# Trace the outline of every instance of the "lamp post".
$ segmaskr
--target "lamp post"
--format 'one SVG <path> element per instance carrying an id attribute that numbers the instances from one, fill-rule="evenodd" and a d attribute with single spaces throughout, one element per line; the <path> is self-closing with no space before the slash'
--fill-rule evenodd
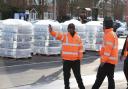
<path id="1" fill-rule="evenodd" d="M 78 2 L 78 0 L 70 0 L 70 11 L 71 17 L 72 17 L 74 13 L 73 14 L 74 10 L 74 6 L 75 8 Z"/>

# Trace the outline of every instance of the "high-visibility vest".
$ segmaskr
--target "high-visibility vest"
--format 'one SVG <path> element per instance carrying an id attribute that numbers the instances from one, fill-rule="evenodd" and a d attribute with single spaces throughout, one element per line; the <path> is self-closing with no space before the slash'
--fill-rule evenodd
<path id="1" fill-rule="evenodd" d="M 78 60 L 82 59 L 83 55 L 83 45 L 81 40 L 78 34 L 76 32 L 75 35 L 72 37 L 69 32 L 67 33 L 63 33 L 63 34 L 59 32 L 51 31 L 53 32 L 50 32 L 51 35 L 55 37 L 56 37 L 57 40 L 61 40 L 62 42 L 62 50 L 61 55 L 64 61 L 65 60 Z"/>
<path id="2" fill-rule="evenodd" d="M 103 41 L 103 45 L 100 52 L 101 58 L 101 62 L 103 62 L 113 64 L 117 64 L 118 62 L 118 39 L 115 33 L 114 33 L 112 28 L 110 29 L 106 29 L 104 34 Z"/>

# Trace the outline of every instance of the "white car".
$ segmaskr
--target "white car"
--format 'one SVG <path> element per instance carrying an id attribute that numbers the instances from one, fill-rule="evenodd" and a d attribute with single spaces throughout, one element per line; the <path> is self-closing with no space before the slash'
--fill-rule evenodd
<path id="1" fill-rule="evenodd" d="M 119 27 L 116 31 L 116 33 L 118 37 L 123 36 L 124 36 L 128 35 L 128 30 L 126 26 L 123 26 Z"/>

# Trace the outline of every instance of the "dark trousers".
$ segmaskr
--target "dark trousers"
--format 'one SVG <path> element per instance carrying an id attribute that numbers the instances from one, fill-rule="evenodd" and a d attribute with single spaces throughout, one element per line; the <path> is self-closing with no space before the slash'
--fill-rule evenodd
<path id="1" fill-rule="evenodd" d="M 128 56 L 127 58 L 124 62 L 124 66 L 123 70 L 127 81 L 127 89 L 128 89 Z"/>
<path id="2" fill-rule="evenodd" d="M 115 84 L 114 77 L 114 73 L 115 65 L 114 65 L 107 63 L 103 64 L 105 65 L 101 65 L 99 66 L 96 78 L 96 80 L 92 88 L 93 89 L 99 89 L 102 83 L 106 76 L 108 77 L 108 89 L 115 89 Z"/>
<path id="3" fill-rule="evenodd" d="M 72 69 L 75 77 L 78 84 L 79 89 L 85 89 L 85 88 L 82 81 L 80 70 L 80 60 L 73 61 L 69 61 L 65 60 L 63 62 L 63 71 L 64 79 L 65 89 L 70 89 L 69 83 L 70 85 L 69 81 L 69 77 L 70 79 L 71 73 L 70 74 L 71 70 Z"/>

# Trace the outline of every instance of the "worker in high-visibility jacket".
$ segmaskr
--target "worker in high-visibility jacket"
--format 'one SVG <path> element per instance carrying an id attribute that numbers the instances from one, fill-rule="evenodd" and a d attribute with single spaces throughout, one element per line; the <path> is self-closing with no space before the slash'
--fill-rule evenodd
<path id="1" fill-rule="evenodd" d="M 118 39 L 116 35 L 113 30 L 113 21 L 111 17 L 105 17 L 103 22 L 104 30 L 103 43 L 102 47 L 100 51 L 100 56 L 101 56 L 100 60 L 101 62 L 99 67 L 98 70 L 95 83 L 94 84 L 92 88 L 93 89 L 99 89 L 99 88 L 101 85 L 106 76 L 107 76 L 108 80 L 108 89 L 115 89 L 114 73 L 115 66 L 118 62 Z"/>
<path id="2" fill-rule="evenodd" d="M 80 70 L 80 60 L 82 60 L 83 54 L 83 45 L 81 39 L 77 33 L 76 31 L 75 33 L 75 25 L 72 23 L 71 22 L 68 26 L 68 30 L 67 28 L 68 32 L 66 33 L 62 33 L 53 31 L 52 27 L 53 26 L 49 25 L 49 31 L 52 36 L 61 41 L 62 41 L 62 50 L 61 54 L 63 61 L 63 71 L 64 79 L 65 89 L 70 89 L 69 80 L 71 74 L 70 73 L 70 72 L 72 68 L 73 72 L 78 84 L 78 87 L 81 89 L 85 89 L 84 85 L 82 81 Z"/>
<path id="3" fill-rule="evenodd" d="M 122 50 L 120 58 L 121 61 L 125 61 L 124 62 L 123 70 L 126 78 L 127 84 L 127 88 L 125 89 L 128 89 L 128 36 L 127 36 Z"/>

